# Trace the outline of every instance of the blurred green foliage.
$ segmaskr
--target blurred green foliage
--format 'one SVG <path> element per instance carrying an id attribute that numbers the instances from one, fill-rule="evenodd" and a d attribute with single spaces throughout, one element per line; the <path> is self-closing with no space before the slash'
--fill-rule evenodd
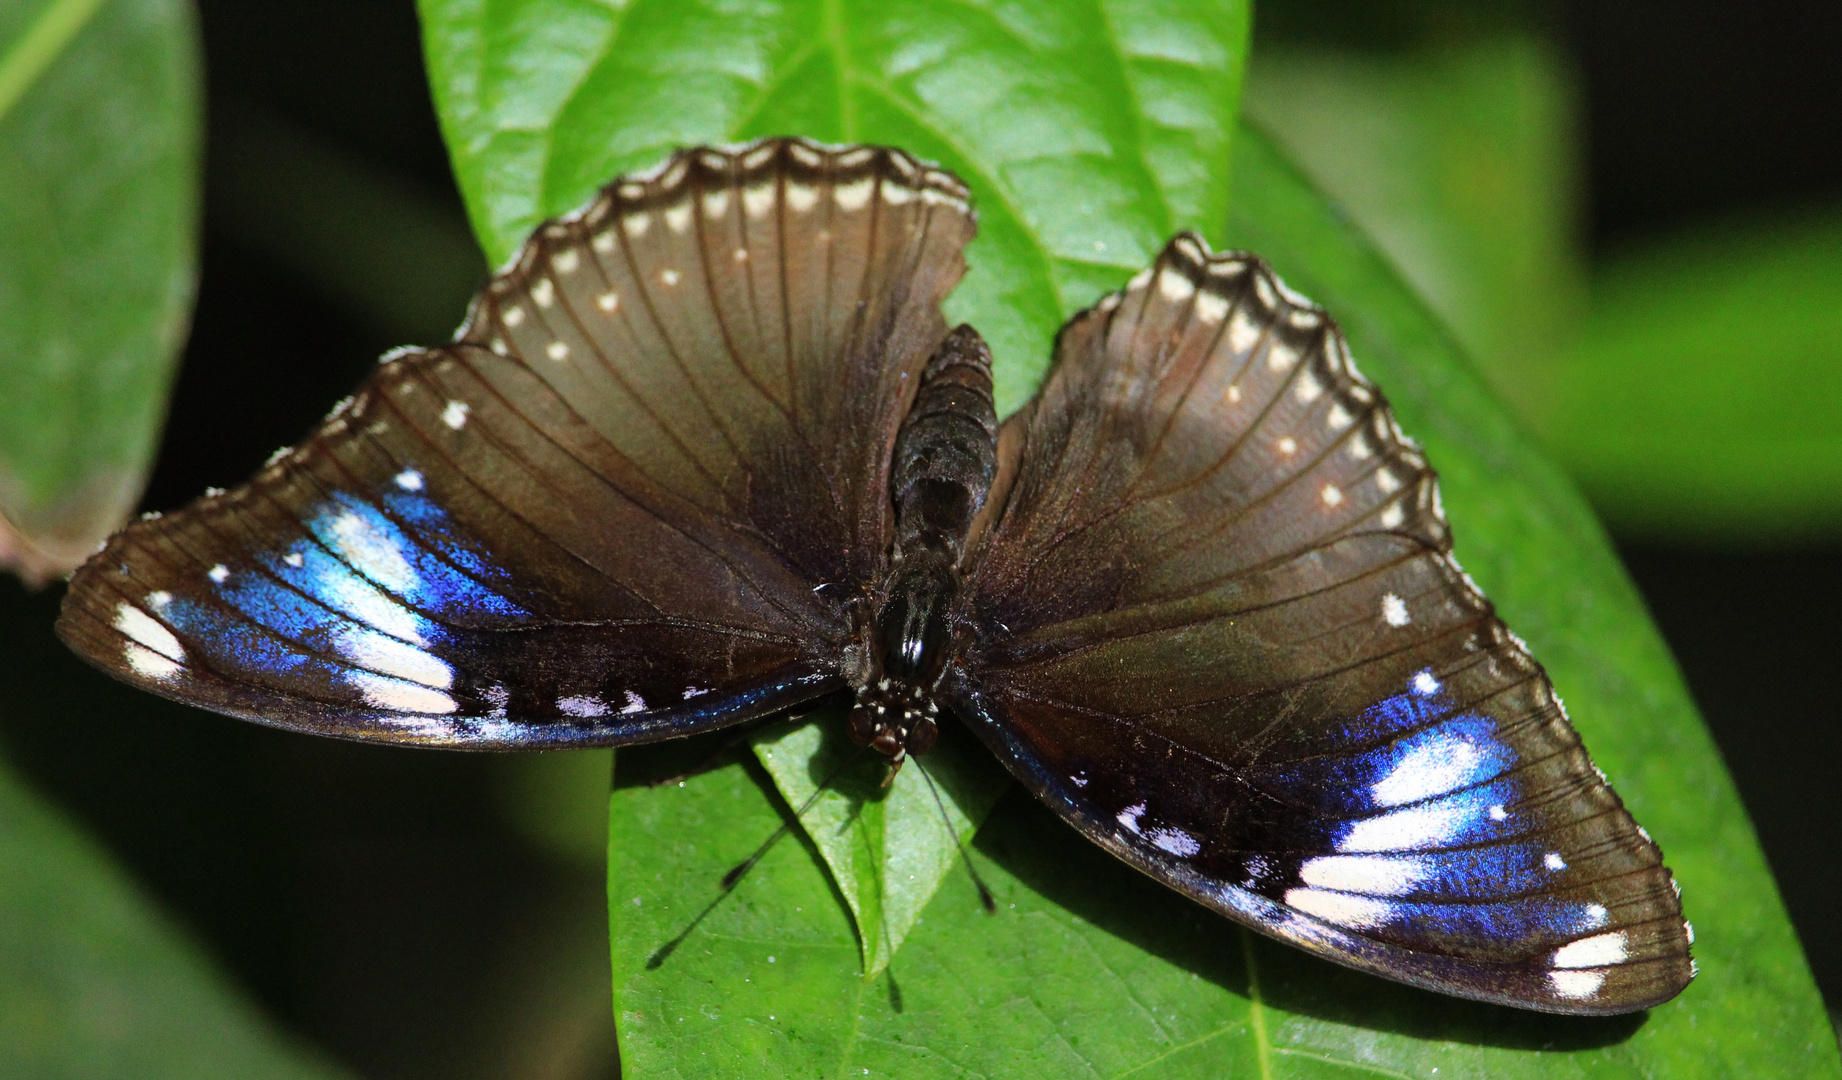
<path id="1" fill-rule="evenodd" d="M 0 369 L 9 399 L 0 414 L 0 566 L 37 583 L 72 568 L 125 519 L 138 500 L 157 441 L 173 366 L 188 325 L 195 275 L 200 103 L 196 33 L 190 0 L 31 0 L 0 5 L 0 292 Z"/>
<path id="2" fill-rule="evenodd" d="M 1842 208 L 1784 212 L 1697 226 L 1586 263 L 1578 239 L 1579 168 L 1574 73 L 1519 4 L 1486 5 L 1433 31 L 1429 11 L 1451 14 L 1446 3 L 1367 0 L 1345 18 L 1305 19 L 1315 5 L 1293 1 L 1264 36 L 1275 40 L 1251 65 L 1246 106 L 1323 190 L 1365 229 L 1448 325 L 1501 395 L 1581 484 L 1604 520 L 1627 539 L 1742 545 L 1820 542 L 1842 535 L 1842 342 Z M 1363 14 L 1396 30 L 1361 37 Z"/>
<path id="3" fill-rule="evenodd" d="M 230 1080 L 331 1080 L 344 1074 L 293 1046 L 260 1017 L 112 863 L 109 857 L 37 798 L 0 761 L 0 1076 L 48 1080 L 193 1080 L 202 1076 Z"/>

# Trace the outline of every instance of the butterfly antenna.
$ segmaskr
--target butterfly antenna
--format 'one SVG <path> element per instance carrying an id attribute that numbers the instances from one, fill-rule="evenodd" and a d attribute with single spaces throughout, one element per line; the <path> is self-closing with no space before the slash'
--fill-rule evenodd
<path id="1" fill-rule="evenodd" d="M 937 786 L 918 756 L 914 762 L 928 784 L 946 829 L 953 838 L 967 871 L 977 890 L 981 904 L 989 915 L 997 911 L 993 895 L 974 865 L 967 850 L 948 812 Z"/>
<path id="2" fill-rule="evenodd" d="M 816 802 L 838 776 L 859 755 L 849 755 L 834 768 L 796 810 L 791 820 L 786 820 L 749 856 L 728 871 L 721 880 L 719 892 L 691 921 L 679 934 L 656 950 L 648 960 L 647 970 L 656 970 L 690 935 L 701 923 L 737 886 L 750 870 L 790 831 L 792 827 Z"/>

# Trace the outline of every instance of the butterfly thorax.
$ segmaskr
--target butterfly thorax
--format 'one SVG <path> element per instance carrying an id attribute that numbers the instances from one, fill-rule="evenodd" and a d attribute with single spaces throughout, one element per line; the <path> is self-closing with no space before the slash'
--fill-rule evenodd
<path id="1" fill-rule="evenodd" d="M 951 616 L 961 583 L 959 564 L 971 524 L 983 505 L 995 475 L 997 426 L 991 388 L 989 351 L 974 330 L 963 325 L 950 334 L 928 362 L 913 403 L 894 444 L 890 475 L 896 519 L 889 574 L 881 587 L 869 630 L 871 659 L 848 722 L 851 737 L 861 745 L 870 745 L 899 766 L 907 754 L 924 754 L 936 741 L 938 706 L 932 695 L 954 647 Z"/>

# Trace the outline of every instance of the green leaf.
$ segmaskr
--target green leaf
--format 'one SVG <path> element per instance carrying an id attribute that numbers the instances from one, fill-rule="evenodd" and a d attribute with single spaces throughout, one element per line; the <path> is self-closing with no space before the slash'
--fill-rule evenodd
<path id="1" fill-rule="evenodd" d="M 1319 189 L 1349 212 L 1449 328 L 1499 392 L 1525 412 L 1554 356 L 1572 342 L 1584 307 L 1585 273 L 1574 238 L 1576 173 L 1572 83 L 1556 46 L 1527 32 L 1497 33 L 1482 38 L 1387 51 L 1292 48 L 1257 51 L 1249 65 L 1246 112 L 1279 143 Z"/>
<path id="2" fill-rule="evenodd" d="M 1842 425 L 1835 413 L 1842 396 L 1842 211 L 1702 226 L 1618 254 L 1603 265 L 1594 279 L 1591 312 L 1577 346 L 1555 368 L 1533 422 L 1620 534 L 1698 538 L 1722 542 L 1805 542 L 1842 536 Z"/>
<path id="3" fill-rule="evenodd" d="M 192 7 L 186 0 L 32 0 L 0 6 L 0 283 L 0 367 L 8 392 L 0 408 L 0 564 L 35 582 L 72 568 L 120 524 L 137 502 L 157 439 L 175 358 L 185 336 L 195 278 L 199 118 L 197 44 Z"/>
<path id="4" fill-rule="evenodd" d="M 758 759 L 792 807 L 810 806 L 799 818 L 800 825 L 825 860 L 858 926 L 864 973 L 873 977 L 887 966 L 944 877 L 960 865 L 960 837 L 970 839 L 1010 784 L 1010 776 L 984 747 L 952 728 L 926 758 L 914 758 L 883 788 L 888 766 L 879 756 L 862 754 L 843 737 L 844 711 L 835 707 L 782 728 L 766 730 L 753 741 Z"/>
<path id="5" fill-rule="evenodd" d="M 257 1080 L 326 1080 L 343 1074 L 294 1047 L 246 1004 L 91 842 L 32 794 L 0 762 L 0 1075 L 48 1080 L 134 1076 L 146 1080 L 190 1080 L 203 1076 Z"/>
<path id="6" fill-rule="evenodd" d="M 1231 239 L 1265 250 L 1292 281 L 1340 311 L 1359 357 L 1439 464 L 1463 559 L 1545 660 L 1595 755 L 1666 849 L 1698 927 L 1702 977 L 1678 1000 L 1640 1016 L 1594 1020 L 1544 1016 L 1446 999 L 1345 971 L 1237 928 L 1114 861 L 1015 789 L 979 833 L 976 857 L 1000 904 L 997 916 L 984 915 L 965 875 L 951 872 L 882 976 L 861 977 L 854 931 L 814 848 L 783 843 L 699 924 L 692 921 L 717 894 L 717 878 L 789 816 L 749 770 L 730 766 L 660 793 L 628 785 L 658 751 L 626 751 L 610 810 L 610 919 L 623 1063 L 631 1076 L 758 1076 L 1430 1076 L 1624 1076 L 1842 1076 L 1832 1032 L 1735 793 L 1663 647 L 1589 514 L 1560 473 L 1528 448 L 1428 313 L 1383 262 L 1257 135 L 1244 131 L 1237 143 Z M 694 925 L 684 945 L 657 967 L 649 966 L 657 946 Z"/>
<path id="7" fill-rule="evenodd" d="M 971 183 L 980 204 L 980 234 L 968 254 L 972 269 L 949 303 L 949 316 L 975 323 L 993 347 L 1000 410 L 1015 408 L 1032 389 L 1063 319 L 1144 266 L 1177 227 L 1207 228 L 1226 214 L 1228 145 L 1247 33 L 1247 7 L 1234 0 L 1173 0 L 1159 5 L 1032 3 L 988 10 L 972 5 L 799 2 L 753 5 L 632 3 L 617 10 L 546 0 L 487 5 L 480 0 L 423 0 L 421 8 L 434 91 L 463 192 L 490 257 L 505 260 L 537 221 L 580 205 L 615 173 L 654 164 L 680 145 L 782 133 L 892 143 L 944 163 Z M 859 921 L 867 969 L 878 970 L 907 923 L 957 856 L 947 830 L 903 825 L 900 849 L 883 850 L 884 814 L 906 823 L 931 805 L 917 774 L 900 778 L 887 803 L 870 800 L 853 827 L 820 842 Z M 956 785 L 975 771 L 947 768 L 955 824 L 981 821 L 992 796 L 977 784 Z M 781 767 L 774 774 L 796 806 L 811 792 L 805 769 Z"/>
<path id="8" fill-rule="evenodd" d="M 1702 978 L 1680 999 L 1645 1016 L 1599 1021 L 1546 1017 L 1443 999 L 1340 970 L 1241 930 L 1114 862 L 1018 793 L 994 809 L 974 846 L 1001 908 L 987 917 L 948 857 L 944 880 L 880 975 L 875 938 L 889 899 L 889 806 L 862 799 L 863 833 L 835 842 L 813 821 L 776 846 L 728 898 L 718 880 L 784 822 L 825 761 L 770 758 L 787 790 L 755 758 L 654 790 L 636 782 L 696 764 L 710 744 L 623 751 L 610 808 L 610 926 L 624 1068 L 633 1076 L 830 1075 L 1430 1075 L 1838 1075 L 1834 1039 L 1742 809 L 1665 651 L 1583 502 L 1492 402 L 1438 323 L 1373 249 L 1259 137 L 1242 131 L 1225 170 L 1244 13 L 1230 5 L 869 4 L 629 5 L 424 0 L 422 10 L 438 104 L 476 228 L 501 259 L 540 216 L 574 207 L 613 172 L 652 163 L 676 144 L 778 131 L 896 142 L 943 161 L 973 183 L 983 228 L 954 309 L 997 339 L 1004 400 L 1018 402 L 1044 364 L 1056 320 L 1146 264 L 1163 237 L 1181 225 L 1265 252 L 1295 285 L 1328 304 L 1442 471 L 1464 561 L 1550 666 L 1590 745 L 1668 852 L 1701 928 Z M 799 738 L 798 752 L 824 751 L 835 725 Z M 852 797 L 850 785 L 824 813 L 833 833 Z"/>
<path id="9" fill-rule="evenodd" d="M 568 0 L 420 0 L 429 70 L 445 134 L 472 218 L 491 260 L 506 260 L 540 219 L 575 208 L 616 173 L 652 165 L 683 144 L 800 133 L 826 141 L 886 141 L 945 164 L 972 185 L 979 203 L 980 233 L 967 257 L 973 268 L 949 305 L 950 317 L 974 322 L 993 347 L 1001 413 L 1021 404 L 1047 360 L 1049 343 L 1064 318 L 1148 262 L 1176 228 L 1208 226 L 1226 213 L 1225 169 L 1247 31 L 1247 6 L 1238 0 L 1031 2 L 989 7 L 950 0 L 892 5 L 866 0 L 788 0 L 745 4 L 640 0 L 603 6 Z"/>

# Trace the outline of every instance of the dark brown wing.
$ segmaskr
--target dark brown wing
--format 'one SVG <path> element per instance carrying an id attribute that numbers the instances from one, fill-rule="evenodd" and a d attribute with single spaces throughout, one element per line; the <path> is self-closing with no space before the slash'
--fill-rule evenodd
<path id="1" fill-rule="evenodd" d="M 454 345 L 394 355 L 299 448 L 282 454 L 247 485 L 124 530 L 74 577 L 59 628 L 64 640 L 102 669 L 164 695 L 262 722 L 342 736 L 476 746 L 612 744 L 665 737 L 757 716 L 839 686 L 849 601 L 874 583 L 888 546 L 887 454 L 914 378 L 946 331 L 938 304 L 960 275 L 973 224 L 963 186 L 898 151 L 771 139 L 733 150 L 686 150 L 647 175 L 618 180 L 578 214 L 541 226 L 515 260 L 482 291 Z"/>
<path id="2" fill-rule="evenodd" d="M 980 633 L 955 675 L 961 711 L 1031 788 L 1104 847 L 1190 896 L 1251 926 L 1357 968 L 1463 996 L 1558 1012 L 1625 1012 L 1673 997 L 1692 974 L 1681 908 L 1659 853 L 1591 764 L 1544 673 L 1454 561 L 1432 471 L 1353 364 L 1335 325 L 1248 255 L 1211 256 L 1196 236 L 1175 238 L 1150 271 L 1064 328 L 1055 367 L 1038 396 L 1005 426 L 1009 489 L 992 497 L 1004 507 L 971 561 L 967 619 Z"/>

